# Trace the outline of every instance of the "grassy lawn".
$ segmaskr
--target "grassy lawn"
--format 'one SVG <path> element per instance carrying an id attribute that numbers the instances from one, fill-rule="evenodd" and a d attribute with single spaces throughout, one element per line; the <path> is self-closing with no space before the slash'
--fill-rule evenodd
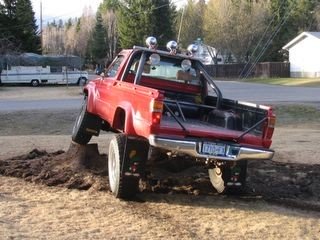
<path id="1" fill-rule="evenodd" d="M 277 125 L 280 126 L 300 125 L 307 125 L 312 124 L 310 125 L 320 126 L 319 120 L 320 118 L 320 109 L 317 108 L 313 106 L 301 105 L 277 105 L 279 106 L 275 106 L 275 111 L 277 118 Z"/>
<path id="2" fill-rule="evenodd" d="M 248 78 L 241 81 L 256 83 L 271 84 L 279 85 L 292 86 L 317 87 L 320 87 L 320 78 Z"/>

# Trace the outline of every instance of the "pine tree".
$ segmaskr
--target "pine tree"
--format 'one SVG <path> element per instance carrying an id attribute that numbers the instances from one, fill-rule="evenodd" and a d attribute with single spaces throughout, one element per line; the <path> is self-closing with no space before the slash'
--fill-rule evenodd
<path id="1" fill-rule="evenodd" d="M 159 45 L 163 45 L 166 41 L 171 40 L 174 34 L 174 24 L 175 8 L 171 5 L 169 0 L 124 0 L 122 5 L 120 8 L 118 19 L 119 19 L 119 24 L 118 28 L 119 30 L 120 46 L 123 48 L 130 48 L 134 45 L 145 45 L 145 39 L 149 36 L 154 36 L 158 38 Z"/>
<path id="2" fill-rule="evenodd" d="M 3 28 L 0 34 L 1 38 L 7 38 L 12 39 L 12 43 L 13 43 L 16 49 L 17 47 L 20 51 L 35 52 L 37 53 L 41 51 L 41 47 L 40 38 L 37 31 L 38 27 L 37 28 L 35 17 L 34 19 L 34 14 L 30 0 L 4 0 L 3 3 L 0 3 L 0 15 L 1 21 L 0 26 L 2 25 Z"/>
<path id="3" fill-rule="evenodd" d="M 16 25 L 16 17 L 15 19 L 16 11 L 16 0 L 3 0 L 3 2 L 0 2 L 0 25 L 1 29 L 0 34 L 1 39 L 6 39 L 10 41 L 14 47 L 18 45 L 17 40 L 15 35 L 16 29 L 14 26 Z"/>
<path id="4" fill-rule="evenodd" d="M 263 60 L 268 61 L 284 61 L 284 56 L 282 50 L 281 52 L 282 47 L 295 37 L 300 33 L 304 31 L 317 31 L 316 10 L 320 5 L 319 0 L 270 0 L 270 7 L 272 14 L 273 12 L 274 18 L 272 24 L 273 28 L 273 32 L 278 32 L 272 40 L 272 43 L 268 49 Z"/>
<path id="5" fill-rule="evenodd" d="M 169 0 L 156 0 L 158 1 L 153 1 L 154 3 L 154 8 L 152 16 L 153 16 L 152 23 L 152 34 L 150 35 L 153 35 L 157 38 L 159 47 L 160 46 L 165 46 L 168 41 L 172 40 L 176 40 L 175 37 L 175 29 L 176 21 L 175 23 L 176 15 L 176 10 L 175 5 L 171 4 Z"/>
<path id="6" fill-rule="evenodd" d="M 100 12 L 98 11 L 96 14 L 96 24 L 93 33 L 91 44 L 91 52 L 90 50 L 93 59 L 95 59 L 98 61 L 106 57 L 107 53 L 107 33 L 103 25 L 103 20 Z"/>
<path id="7" fill-rule="evenodd" d="M 40 38 L 38 32 L 38 26 L 36 25 L 36 21 L 34 15 L 34 14 L 30 0 L 17 0 L 16 9 L 16 18 L 19 25 L 18 27 L 19 33 L 19 39 L 21 43 L 21 49 L 22 51 L 31 52 L 40 52 L 41 50 L 41 45 Z"/>

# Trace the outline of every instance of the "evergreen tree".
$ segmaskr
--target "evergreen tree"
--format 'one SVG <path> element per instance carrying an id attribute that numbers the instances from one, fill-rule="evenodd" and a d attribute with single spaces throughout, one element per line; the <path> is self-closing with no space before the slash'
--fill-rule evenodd
<path id="1" fill-rule="evenodd" d="M 3 28 L 0 34 L 2 38 L 8 38 L 12 39 L 13 45 L 21 51 L 34 52 L 40 52 L 41 48 L 40 38 L 37 32 L 38 26 L 37 28 L 35 17 L 34 19 L 34 14 L 30 0 L 4 0 L 0 5 L 0 15 L 1 21 L 0 26 L 2 25 Z"/>
<path id="2" fill-rule="evenodd" d="M 18 35 L 21 45 L 21 49 L 22 51 L 31 52 L 41 52 L 41 45 L 40 38 L 38 34 L 38 26 L 36 25 L 36 21 L 34 15 L 34 14 L 30 0 L 17 0 L 16 9 L 16 18 L 19 25 L 17 28 L 19 31 Z"/>
<path id="3" fill-rule="evenodd" d="M 130 48 L 134 45 L 144 45 L 144 42 L 147 36 L 152 35 L 152 28 L 150 22 L 151 22 L 153 5 L 152 1 L 144 0 L 124 0 L 119 12 L 118 19 L 119 22 L 118 27 L 120 42 L 120 47 L 125 48 Z"/>
<path id="4" fill-rule="evenodd" d="M 171 4 L 169 0 L 157 0 L 152 2 L 154 2 L 154 9 L 152 15 L 153 16 L 151 24 L 152 24 L 152 35 L 154 35 L 157 39 L 159 47 L 160 46 L 165 46 L 168 41 L 172 40 L 176 40 L 175 38 L 176 14 L 176 10 L 175 5 Z"/>
<path id="5" fill-rule="evenodd" d="M 96 14 L 96 22 L 92 37 L 90 49 L 91 54 L 93 59 L 95 59 L 98 61 L 106 57 L 107 53 L 107 33 L 103 25 L 103 20 L 100 12 L 98 11 Z"/>
<path id="6" fill-rule="evenodd" d="M 118 29 L 119 30 L 120 46 L 123 48 L 130 48 L 134 45 L 145 45 L 145 39 L 149 36 L 154 36 L 158 39 L 159 45 L 163 45 L 166 41 L 171 40 L 174 34 L 174 23 L 175 9 L 173 5 L 171 5 L 169 0 L 123 0 L 120 9 L 118 17 L 119 22 Z"/>
<path id="7" fill-rule="evenodd" d="M 17 29 L 13 26 L 17 25 L 15 15 L 16 17 L 16 0 L 3 0 L 0 4 L 0 25 L 1 29 L 0 34 L 1 39 L 10 39 L 10 40 L 14 46 L 19 45 L 15 42 L 17 42 L 15 34 Z"/>
<path id="8" fill-rule="evenodd" d="M 266 61 L 281 61 L 285 60 L 283 52 L 281 51 L 282 47 L 290 41 L 300 33 L 304 31 L 316 31 L 317 27 L 316 14 L 317 14 L 316 10 L 320 5 L 319 0 L 270 0 L 270 6 L 271 12 L 275 15 L 272 23 L 273 29 L 271 30 L 275 33 L 277 33 L 273 39 L 271 44 L 267 51 L 263 60 Z"/>

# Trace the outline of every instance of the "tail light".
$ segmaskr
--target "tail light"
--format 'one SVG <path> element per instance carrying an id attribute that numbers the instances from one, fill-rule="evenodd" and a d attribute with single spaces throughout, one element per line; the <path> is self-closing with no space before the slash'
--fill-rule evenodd
<path id="1" fill-rule="evenodd" d="M 150 110 L 152 118 L 152 124 L 160 124 L 163 108 L 163 102 L 158 100 L 152 100 L 150 104 Z"/>
<path id="2" fill-rule="evenodd" d="M 269 139 L 271 139 L 274 131 L 276 120 L 276 118 L 274 114 L 272 112 L 268 118 L 267 123 L 265 128 L 264 137 L 264 138 Z"/>

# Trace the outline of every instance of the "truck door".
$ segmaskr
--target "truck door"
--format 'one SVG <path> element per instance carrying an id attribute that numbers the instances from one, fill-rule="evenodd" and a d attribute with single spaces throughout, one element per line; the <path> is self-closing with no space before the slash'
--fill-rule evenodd
<path id="1" fill-rule="evenodd" d="M 96 97 L 98 102 L 100 103 L 96 104 L 97 110 L 101 115 L 111 121 L 111 117 L 113 112 L 115 111 L 115 106 L 118 104 L 114 102 L 120 98 L 119 93 L 117 89 L 117 86 L 119 83 L 121 69 L 125 66 L 123 66 L 125 61 L 124 62 L 125 57 L 123 55 L 119 55 L 111 64 L 105 73 L 104 72 L 105 76 L 101 76 L 100 85 L 97 89 Z M 112 104 L 111 102 L 107 100 L 111 100 L 112 98 Z"/>

